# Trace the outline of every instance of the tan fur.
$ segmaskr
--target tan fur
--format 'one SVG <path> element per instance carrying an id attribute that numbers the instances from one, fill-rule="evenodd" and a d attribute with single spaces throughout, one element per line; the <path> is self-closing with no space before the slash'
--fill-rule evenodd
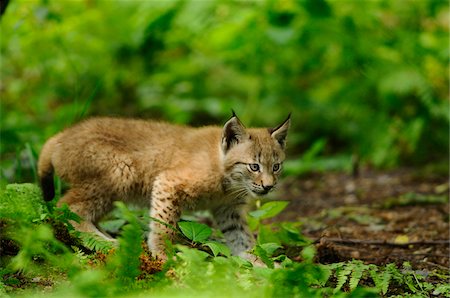
<path id="1" fill-rule="evenodd" d="M 118 200 L 150 207 L 150 216 L 171 225 L 175 226 L 183 209 L 207 209 L 211 210 L 231 247 L 234 254 L 244 254 L 253 244 L 253 238 L 246 225 L 243 207 L 249 195 L 263 195 L 277 182 L 279 171 L 273 172 L 274 164 L 281 164 L 285 158 L 284 145 L 289 119 L 276 129 L 245 129 L 238 118 L 234 116 L 225 124 L 224 128 L 211 126 L 198 128 L 178 126 L 161 122 L 107 118 L 94 118 L 80 123 L 50 138 L 44 146 L 40 156 L 38 169 L 41 179 L 49 179 L 53 171 L 71 186 L 58 204 L 67 203 L 71 209 L 85 220 L 75 227 L 81 231 L 94 232 L 105 237 L 94 225 L 113 208 L 113 202 Z M 165 239 L 172 239 L 174 231 L 155 221 L 151 221 L 149 240 L 149 246 L 155 254 L 163 258 Z M 250 169 L 249 164 L 260 164 L 260 171 L 256 172 Z"/>

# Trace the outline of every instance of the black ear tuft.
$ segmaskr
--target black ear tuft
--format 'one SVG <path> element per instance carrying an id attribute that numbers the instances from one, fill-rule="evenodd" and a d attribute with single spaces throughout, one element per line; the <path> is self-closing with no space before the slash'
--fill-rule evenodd
<path id="1" fill-rule="evenodd" d="M 269 132 L 274 139 L 280 144 L 283 149 L 285 148 L 286 142 L 287 133 L 290 126 L 290 121 L 291 113 L 289 113 L 289 114 L 285 121 L 281 124 L 275 128 L 273 128 L 269 129 Z"/>
<path id="2" fill-rule="evenodd" d="M 227 121 L 225 125 L 224 126 L 222 134 L 222 148 L 224 152 L 226 152 L 232 147 L 242 141 L 247 134 L 244 126 L 233 111 L 233 115 L 231 119 Z"/>

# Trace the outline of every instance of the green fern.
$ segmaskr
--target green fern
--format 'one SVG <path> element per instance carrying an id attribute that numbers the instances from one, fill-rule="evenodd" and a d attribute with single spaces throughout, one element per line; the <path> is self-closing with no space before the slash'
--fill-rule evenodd
<path id="1" fill-rule="evenodd" d="M 335 271 L 335 275 L 337 279 L 336 286 L 334 289 L 334 293 L 337 293 L 348 281 L 348 286 L 351 293 L 356 290 L 361 280 L 370 274 L 376 286 L 378 292 L 384 291 L 383 294 L 387 293 L 387 288 L 389 284 L 389 278 L 385 280 L 386 276 L 378 274 L 378 267 L 374 265 L 369 265 L 365 264 L 360 260 L 355 260 L 345 263 L 338 263 L 330 264 L 328 268 Z M 388 270 L 386 272 L 390 274 Z"/>
<path id="2" fill-rule="evenodd" d="M 353 266 L 349 264 L 347 264 L 341 268 L 340 267 L 337 271 L 337 282 L 336 286 L 334 290 L 334 293 L 338 292 L 343 286 L 347 281 L 349 277 L 353 270 Z"/>
<path id="3" fill-rule="evenodd" d="M 378 266 L 371 264 L 369 269 L 369 273 L 375 285 L 375 288 L 384 295 L 386 294 L 389 286 L 389 283 L 391 279 L 391 273 L 387 270 L 380 272 Z"/>
<path id="4" fill-rule="evenodd" d="M 411 266 L 409 262 L 404 262 L 403 265 L 402 272 L 404 273 L 402 276 L 403 281 L 413 293 L 416 293 L 420 291 L 423 291 L 420 281 L 417 279 L 420 278 L 421 280 L 421 276 L 417 277 L 413 270 L 412 270 Z M 419 289 L 417 287 L 418 285 Z"/>
<path id="5" fill-rule="evenodd" d="M 402 275 L 395 264 L 393 263 L 389 263 L 391 264 L 386 265 L 380 277 L 379 284 L 379 288 L 381 289 L 381 293 L 385 294 L 388 292 L 388 288 L 393 277 L 397 277 L 401 279 Z M 378 287 L 378 286 L 376 283 L 377 287 Z"/>
<path id="6" fill-rule="evenodd" d="M 369 277 L 372 279 L 375 285 L 374 289 L 380 294 L 385 295 L 387 294 L 391 283 L 394 279 L 399 285 L 406 285 L 412 293 L 425 292 L 433 288 L 432 285 L 422 281 L 423 277 L 414 273 L 407 264 L 404 264 L 402 271 L 393 263 L 387 265 L 383 268 L 373 264 L 368 265 L 359 260 L 355 260 L 345 263 L 336 263 L 326 266 L 329 270 L 334 271 L 334 275 L 337 279 L 335 288 L 333 290 L 334 294 L 341 290 L 347 282 L 350 293 L 358 289 L 359 283 Z"/>
<path id="7" fill-rule="evenodd" d="M 363 263 L 362 261 L 358 260 L 354 260 L 351 264 L 353 265 L 350 279 L 349 284 L 350 291 L 351 291 L 355 290 L 363 276 L 363 273 L 369 269 L 369 266 Z"/>
<path id="8" fill-rule="evenodd" d="M 86 233 L 82 232 L 81 234 L 80 232 L 80 238 L 82 242 L 83 246 L 93 251 L 98 251 L 106 254 L 107 253 L 112 249 L 114 248 L 114 244 L 112 242 L 102 238 L 100 236 L 90 233 Z"/>
<path id="9" fill-rule="evenodd" d="M 84 265 L 88 264 L 89 259 L 89 255 L 88 255 L 83 251 L 80 248 L 76 247 L 72 247 L 72 248 L 74 251 L 74 255 L 76 259 L 77 259 L 80 264 Z"/>
<path id="10" fill-rule="evenodd" d="M 124 285 L 131 285 L 140 274 L 140 256 L 143 251 L 141 244 L 142 240 L 142 232 L 140 224 L 135 215 L 121 202 L 117 202 L 116 205 L 123 215 L 123 217 L 128 223 L 123 227 L 122 232 L 119 238 L 119 246 L 116 254 L 113 259 L 112 263 L 116 270 L 116 275 L 120 283 Z"/>

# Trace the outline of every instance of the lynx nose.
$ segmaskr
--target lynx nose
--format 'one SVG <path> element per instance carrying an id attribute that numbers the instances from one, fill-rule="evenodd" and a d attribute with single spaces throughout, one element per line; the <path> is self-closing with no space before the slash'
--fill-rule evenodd
<path id="1" fill-rule="evenodd" d="M 263 186 L 265 192 L 269 192 L 273 187 L 273 185 L 265 185 L 267 186 Z"/>

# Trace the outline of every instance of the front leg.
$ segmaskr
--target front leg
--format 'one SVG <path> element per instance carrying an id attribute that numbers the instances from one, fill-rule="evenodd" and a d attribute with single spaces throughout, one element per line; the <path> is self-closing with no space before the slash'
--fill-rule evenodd
<path id="1" fill-rule="evenodd" d="M 154 256 L 165 261 L 168 258 L 165 251 L 166 247 L 166 241 L 173 241 L 177 231 L 172 228 L 176 228 L 176 223 L 179 221 L 181 213 L 180 205 L 178 199 L 173 190 L 173 188 L 168 185 L 160 183 L 155 183 L 152 194 L 150 214 L 151 218 L 150 227 L 150 231 L 148 239 L 148 245 L 153 256 Z"/>
<path id="2" fill-rule="evenodd" d="M 245 203 L 236 203 L 238 204 L 222 206 L 214 210 L 213 213 L 217 224 L 224 236 L 228 245 L 230 248 L 233 255 L 236 255 L 252 261 L 254 257 L 247 252 L 254 247 L 255 240 L 248 227 L 245 217 Z"/>

